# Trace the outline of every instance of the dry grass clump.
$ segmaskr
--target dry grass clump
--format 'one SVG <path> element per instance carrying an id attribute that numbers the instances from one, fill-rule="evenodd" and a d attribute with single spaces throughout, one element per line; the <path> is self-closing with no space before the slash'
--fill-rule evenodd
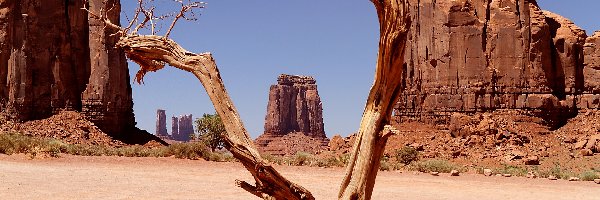
<path id="1" fill-rule="evenodd" d="M 417 171 L 426 173 L 433 172 L 445 173 L 449 173 L 453 170 L 465 171 L 456 165 L 445 160 L 440 160 L 434 159 L 432 160 L 427 160 L 414 163 L 410 166 L 410 169 Z"/>
<path id="2" fill-rule="evenodd" d="M 113 156 L 136 157 L 174 157 L 182 159 L 190 159 L 194 160 L 201 159 L 212 161 L 225 162 L 234 161 L 233 155 L 227 152 L 213 152 L 204 144 L 199 142 L 189 143 L 179 143 L 157 148 L 149 148 L 139 145 L 119 147 L 111 147 L 98 145 L 76 144 L 68 144 L 56 139 L 32 137 L 13 133 L 0 133 L 0 153 L 8 155 L 22 153 L 30 155 L 33 158 L 39 155 L 47 155 L 51 157 L 60 157 L 60 154 L 67 154 L 85 156 Z"/>

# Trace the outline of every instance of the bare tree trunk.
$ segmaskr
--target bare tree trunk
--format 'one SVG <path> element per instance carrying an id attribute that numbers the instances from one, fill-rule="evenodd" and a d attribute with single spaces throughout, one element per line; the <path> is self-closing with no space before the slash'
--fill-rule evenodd
<path id="1" fill-rule="evenodd" d="M 226 147 L 244 166 L 253 176 L 256 182 L 256 186 L 237 180 L 236 184 L 251 193 L 264 199 L 314 199 L 311 193 L 299 185 L 293 183 L 282 176 L 261 157 L 249 136 L 241 120 L 237 111 L 224 86 L 214 59 L 210 53 L 196 54 L 186 51 L 175 42 L 164 37 L 152 35 L 128 35 L 122 36 L 117 46 L 124 49 L 129 58 L 140 65 L 141 69 L 137 76 L 139 81 L 147 71 L 155 71 L 163 68 L 165 64 L 193 73 L 201 82 L 210 98 L 226 129 Z"/>
<path id="2" fill-rule="evenodd" d="M 380 37 L 379 50 L 374 83 L 369 94 L 361 122 L 357 138 L 355 142 L 349 164 L 346 171 L 346 175 L 341 185 L 340 191 L 338 195 L 338 199 L 370 199 L 379 167 L 381 158 L 388 138 L 395 130 L 389 126 L 392 111 L 395 104 L 401 91 L 400 78 L 403 72 L 404 51 L 406 45 L 407 35 L 410 25 L 408 0 L 371 0 L 376 8 L 380 24 Z"/>
<path id="3" fill-rule="evenodd" d="M 91 16 L 103 20 L 108 27 L 118 30 L 117 34 L 121 36 L 117 47 L 124 49 L 129 59 L 139 64 L 141 68 L 136 77 L 139 83 L 147 71 L 156 71 L 162 69 L 165 64 L 193 73 L 202 83 L 226 129 L 225 145 L 253 176 L 256 182 L 255 186 L 237 179 L 236 184 L 251 193 L 264 199 L 314 199 L 311 193 L 304 188 L 286 179 L 281 175 L 261 157 L 249 136 L 224 86 L 214 59 L 210 53 L 197 54 L 189 52 L 184 49 L 175 42 L 165 37 L 153 35 L 136 35 L 137 30 L 147 22 L 152 13 L 147 14 L 145 10 L 146 19 L 134 29 L 132 33 L 128 33 L 134 21 L 126 29 L 112 23 L 105 16 L 89 12 Z M 407 0 L 371 0 L 374 4 L 379 17 L 381 35 L 380 40 L 379 55 L 377 64 L 374 84 L 371 89 L 364 111 L 357 140 L 354 145 L 350 163 L 347 167 L 346 176 L 343 181 L 338 195 L 339 199 L 370 199 L 379 167 L 384 148 L 388 138 L 395 131 L 389 124 L 393 107 L 401 90 L 400 83 L 406 38 L 410 23 Z M 182 7 L 181 14 L 189 9 L 200 6 L 197 3 Z M 139 9 L 136 16 L 140 13 Z"/>

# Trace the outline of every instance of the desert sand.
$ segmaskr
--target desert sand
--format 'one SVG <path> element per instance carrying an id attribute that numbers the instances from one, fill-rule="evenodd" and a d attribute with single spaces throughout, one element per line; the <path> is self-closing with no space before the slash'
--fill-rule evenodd
<path id="1" fill-rule="evenodd" d="M 251 177 L 239 163 L 223 163 L 166 158 L 87 157 L 64 155 L 60 158 L 41 158 L 31 159 L 24 155 L 0 155 L 0 199 L 174 199 L 259 199 L 234 186 L 235 179 L 250 181 Z M 579 200 L 590 199 L 600 199 L 600 186 L 590 182 L 570 182 L 562 180 L 554 181 L 543 179 L 530 179 L 518 177 L 487 177 L 476 174 L 462 174 L 458 177 L 450 177 L 447 173 L 436 177 L 431 175 L 411 172 L 379 172 L 372 199 L 462 199 L 466 200 L 497 199 L 575 199 Z M 330 168 L 277 166 L 276 168 L 285 176 L 309 189 L 317 199 L 336 199 L 339 184 L 344 174 L 344 168 Z"/>

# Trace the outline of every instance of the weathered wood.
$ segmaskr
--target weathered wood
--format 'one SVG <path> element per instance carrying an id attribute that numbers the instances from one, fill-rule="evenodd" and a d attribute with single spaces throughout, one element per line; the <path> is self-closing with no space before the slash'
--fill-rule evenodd
<path id="1" fill-rule="evenodd" d="M 380 161 L 388 138 L 394 131 L 389 125 L 392 111 L 401 91 L 401 76 L 403 72 L 404 50 L 406 45 L 407 35 L 410 25 L 408 0 L 371 0 L 376 8 L 380 24 L 380 42 L 374 83 L 372 87 L 366 103 L 358 133 L 346 171 L 346 175 L 343 181 L 338 195 L 338 199 L 370 199 L 380 165 Z"/>
<path id="2" fill-rule="evenodd" d="M 261 157 L 249 136 L 224 86 L 215 61 L 210 53 L 195 54 L 185 50 L 175 42 L 167 38 L 154 35 L 138 35 L 111 23 L 105 16 L 90 13 L 91 16 L 103 20 L 108 28 L 113 28 L 118 31 L 114 34 L 122 36 L 116 47 L 123 48 L 130 59 L 142 66 L 135 79 L 140 83 L 147 71 L 156 71 L 162 69 L 167 64 L 185 71 L 192 73 L 200 80 L 222 120 L 227 132 L 225 136 L 226 147 L 244 166 L 251 173 L 255 180 L 255 186 L 243 181 L 236 180 L 237 185 L 252 194 L 264 199 L 314 199 L 311 193 L 304 188 L 286 179 L 282 176 Z M 378 14 L 380 25 L 380 44 L 374 84 L 371 89 L 362 118 L 357 139 L 354 145 L 347 171 L 339 192 L 338 199 L 370 199 L 383 152 L 388 137 L 396 131 L 389 124 L 391 113 L 401 91 L 400 82 L 407 33 L 410 26 L 409 9 L 407 0 L 371 0 L 375 6 Z"/>
<path id="3" fill-rule="evenodd" d="M 124 35 L 116 45 L 123 49 L 131 60 L 139 64 L 141 68 L 136 77 L 137 81 L 141 81 L 146 72 L 160 70 L 167 64 L 182 70 L 190 72 L 198 78 L 204 87 L 217 112 L 221 118 L 226 130 L 225 140 L 227 149 L 237 158 L 252 175 L 256 182 L 255 186 L 242 181 L 235 181 L 238 186 L 263 199 L 314 199 L 311 193 L 304 188 L 286 179 L 281 175 L 261 157 L 245 128 L 236 109 L 225 88 L 215 61 L 210 53 L 195 54 L 185 50 L 174 41 L 160 36 L 152 35 Z"/>

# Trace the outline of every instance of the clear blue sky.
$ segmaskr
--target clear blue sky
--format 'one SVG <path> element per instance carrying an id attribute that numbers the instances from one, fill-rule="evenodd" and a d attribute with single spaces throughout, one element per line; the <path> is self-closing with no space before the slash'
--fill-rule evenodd
<path id="1" fill-rule="evenodd" d="M 325 128 L 327 135 L 331 137 L 335 134 L 347 135 L 357 130 L 367 95 L 372 82 L 377 53 L 378 35 L 378 24 L 375 11 L 369 0 L 309 0 L 301 1 L 259 0 L 255 1 L 241 0 L 205 0 L 208 4 L 197 22 L 180 22 L 172 34 L 172 38 L 189 51 L 200 53 L 210 51 L 216 59 L 226 86 L 252 138 L 262 134 L 270 85 L 276 83 L 276 77 L 282 73 L 314 76 L 317 81 L 319 92 L 323 103 Z M 138 127 L 147 130 L 151 133 L 155 132 L 156 109 L 161 108 L 167 111 L 169 133 L 170 131 L 170 115 L 193 114 L 195 118 L 205 113 L 214 113 L 214 109 L 199 81 L 189 73 L 168 67 L 164 70 L 146 75 L 144 85 L 133 84 L 134 108 Z M 600 0 L 576 0 L 568 1 L 540 0 L 538 2 L 542 8 L 565 16 L 587 31 L 590 36 L 594 30 L 600 30 L 600 15 L 597 11 L 600 6 Z M 136 0 L 123 0 L 122 4 L 124 13 L 132 13 Z M 139 66 L 130 63 L 130 73 L 134 75 Z"/>

